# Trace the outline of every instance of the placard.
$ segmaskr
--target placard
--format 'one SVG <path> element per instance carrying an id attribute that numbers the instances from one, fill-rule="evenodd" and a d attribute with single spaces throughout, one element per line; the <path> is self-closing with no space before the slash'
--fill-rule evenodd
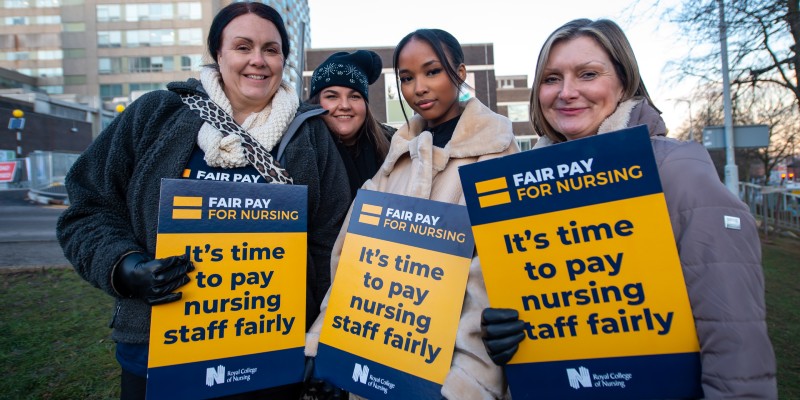
<path id="1" fill-rule="evenodd" d="M 304 366 L 307 239 L 307 187 L 300 185 L 276 185 L 184 179 L 162 179 L 156 258 L 187 254 L 197 268 L 189 274 L 191 281 L 179 289 L 183 294 L 180 301 L 152 307 L 147 390 L 147 399 L 193 398 L 204 399 L 301 382 Z"/>
<path id="2" fill-rule="evenodd" d="M 475 250 L 465 206 L 361 189 L 355 199 L 336 275 L 333 284 L 321 334 L 316 362 L 315 375 L 360 396 L 372 399 L 441 399 L 441 386 L 450 368 L 470 264 Z"/>
<path id="3" fill-rule="evenodd" d="M 506 368 L 513 399 L 538 398 L 578 399 L 701 398 L 699 345 L 678 254 L 647 128 L 642 126 L 621 131 L 585 138 L 467 166 L 459 169 L 491 306 L 518 309 L 527 336 Z"/>

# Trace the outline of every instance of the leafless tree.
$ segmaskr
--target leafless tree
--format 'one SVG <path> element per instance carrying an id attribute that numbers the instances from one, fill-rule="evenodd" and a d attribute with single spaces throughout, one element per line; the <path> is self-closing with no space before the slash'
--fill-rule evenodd
<path id="1" fill-rule="evenodd" d="M 791 157 L 796 143 L 800 144 L 800 85 L 796 68 L 800 62 L 800 13 L 797 0 L 724 0 L 731 89 L 732 111 L 735 124 L 767 124 L 770 128 L 770 146 L 766 149 L 737 151 L 737 164 L 746 166 L 749 160 L 757 159 L 762 163 L 766 174 L 779 163 Z M 723 125 L 719 6 L 719 0 L 682 0 L 676 5 L 656 0 L 653 4 L 637 0 L 630 9 L 632 16 L 655 11 L 663 16 L 664 22 L 677 24 L 682 35 L 689 40 L 690 45 L 685 56 L 668 64 L 675 82 L 694 77 L 699 83 L 691 98 L 695 108 L 694 126 L 692 130 L 697 137 L 706 125 Z M 675 130 L 687 137 L 689 132 L 687 123 Z M 749 172 L 740 167 L 740 177 L 747 177 Z"/>
<path id="2" fill-rule="evenodd" d="M 797 132 L 800 132 L 800 114 L 792 99 L 787 99 L 785 92 L 773 86 L 765 88 L 757 86 L 752 86 L 746 89 L 742 87 L 732 93 L 732 113 L 735 125 L 748 125 L 763 124 L 769 127 L 770 144 L 768 148 L 748 149 L 737 149 L 736 154 L 737 163 L 740 167 L 739 175 L 744 181 L 751 178 L 750 166 L 760 164 L 766 177 L 770 177 L 770 171 L 782 162 L 791 160 L 793 152 L 797 150 L 795 139 Z M 703 128 L 709 126 L 720 126 L 724 124 L 720 85 L 716 83 L 707 83 L 699 88 L 692 100 L 697 112 L 690 130 L 689 120 L 675 130 L 674 135 L 680 139 L 697 141 L 701 140 Z M 689 137 L 689 131 L 693 132 L 694 137 Z M 725 157 L 718 157 L 721 162 Z"/>
<path id="3" fill-rule="evenodd" d="M 788 91 L 794 99 L 796 106 L 800 109 L 800 89 L 796 67 L 800 61 L 797 51 L 800 40 L 800 13 L 797 0 L 726 0 L 725 5 L 726 21 L 732 92 L 738 87 L 757 85 L 774 85 Z M 720 82 L 721 76 L 718 0 L 685 0 L 674 6 L 663 6 L 660 2 L 656 7 L 661 9 L 667 20 L 677 24 L 692 45 L 686 57 L 672 65 L 680 72 L 680 77 L 693 76 L 705 81 Z"/>

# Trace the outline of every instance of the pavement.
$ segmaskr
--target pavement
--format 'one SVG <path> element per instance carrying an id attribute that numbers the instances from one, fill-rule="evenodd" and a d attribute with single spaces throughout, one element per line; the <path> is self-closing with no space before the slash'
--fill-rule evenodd
<path id="1" fill-rule="evenodd" d="M 67 207 L 63 205 L 50 205 L 29 199 L 28 190 L 20 189 L 0 190 L 0 270 L 8 271 L 47 268 L 72 268 L 64 256 L 61 248 L 56 239 L 55 228 L 58 217 Z"/>

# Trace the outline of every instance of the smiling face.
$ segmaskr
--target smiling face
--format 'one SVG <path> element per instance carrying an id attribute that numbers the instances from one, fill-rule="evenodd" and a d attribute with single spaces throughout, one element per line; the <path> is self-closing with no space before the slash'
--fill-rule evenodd
<path id="1" fill-rule="evenodd" d="M 426 120 L 428 127 L 434 127 L 459 115 L 460 111 L 458 103 L 459 89 L 450 79 L 445 70 L 445 66 L 428 43 L 424 41 L 413 38 L 402 48 L 398 56 L 398 75 L 400 82 L 402 95 L 415 112 L 419 114 Z M 457 67 L 457 72 L 463 81 L 466 76 L 466 67 L 462 64 Z"/>
<path id="2" fill-rule="evenodd" d="M 335 134 L 345 145 L 350 146 L 354 144 L 357 138 L 356 134 L 360 130 L 366 119 L 367 108 L 367 104 L 362 95 L 357 91 L 348 87 L 336 86 L 331 86 L 324 89 L 320 92 L 320 105 L 329 112 L 323 118 L 329 130 Z"/>
<path id="3" fill-rule="evenodd" d="M 540 85 L 538 98 L 545 118 L 554 130 L 564 135 L 568 141 L 596 134 L 601 123 L 614 112 L 623 94 L 623 86 L 608 55 L 594 39 L 582 36 L 553 45 L 544 70 L 543 78 Z"/>
<path id="4" fill-rule="evenodd" d="M 273 23 L 254 14 L 248 13 L 235 18 L 223 29 L 221 45 L 217 60 L 223 83 L 223 90 L 232 106 L 234 114 L 247 114 L 261 111 L 272 99 L 279 87 L 282 79 L 284 59 L 281 49 L 281 36 Z"/>

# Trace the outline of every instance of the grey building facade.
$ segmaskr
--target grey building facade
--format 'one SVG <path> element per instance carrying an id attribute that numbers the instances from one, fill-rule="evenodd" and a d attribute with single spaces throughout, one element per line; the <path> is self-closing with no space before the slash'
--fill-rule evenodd
<path id="1" fill-rule="evenodd" d="M 1 0 L 0 5 L 0 66 L 36 78 L 38 87 L 52 96 L 64 95 L 80 103 L 113 109 L 116 104 L 124 103 L 140 93 L 165 87 L 166 83 L 196 76 L 200 66 L 209 62 L 205 42 L 212 19 L 218 10 L 232 1 L 228 0 L 195 0 L 181 1 L 147 0 Z M 292 51 L 284 77 L 300 85 L 300 75 L 298 65 L 302 64 L 303 49 L 310 44 L 309 8 L 306 0 L 263 0 L 283 15 L 290 38 Z"/>

